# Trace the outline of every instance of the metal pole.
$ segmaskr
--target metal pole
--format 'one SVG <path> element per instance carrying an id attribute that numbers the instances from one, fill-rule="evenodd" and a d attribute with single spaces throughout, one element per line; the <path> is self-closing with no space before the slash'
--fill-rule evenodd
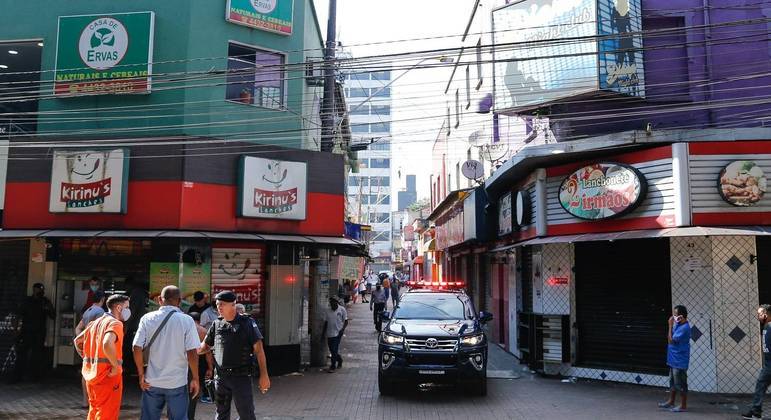
<path id="1" fill-rule="evenodd" d="M 321 152 L 332 152 L 334 145 L 334 133 L 335 95 L 336 84 L 335 77 L 335 59 L 336 37 L 336 0 L 330 0 L 325 53 L 324 60 L 324 88 L 323 105 L 321 108 L 321 121 L 322 125 L 321 148 Z"/>

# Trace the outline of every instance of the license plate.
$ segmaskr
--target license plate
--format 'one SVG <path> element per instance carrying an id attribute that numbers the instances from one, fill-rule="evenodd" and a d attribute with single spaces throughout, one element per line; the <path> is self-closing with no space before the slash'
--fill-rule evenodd
<path id="1" fill-rule="evenodd" d="M 430 375 L 441 375 L 445 374 L 445 371 L 443 370 L 419 370 L 419 374 Z"/>

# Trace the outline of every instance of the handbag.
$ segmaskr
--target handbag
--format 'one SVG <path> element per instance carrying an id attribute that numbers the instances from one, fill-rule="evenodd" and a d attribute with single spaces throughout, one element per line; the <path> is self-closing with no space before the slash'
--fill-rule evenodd
<path id="1" fill-rule="evenodd" d="M 143 348 L 142 353 L 143 365 L 146 366 L 148 365 L 149 357 L 149 350 L 159 334 L 165 326 L 170 318 L 176 312 L 172 310 L 164 319 L 160 325 L 155 331 L 147 345 Z"/>

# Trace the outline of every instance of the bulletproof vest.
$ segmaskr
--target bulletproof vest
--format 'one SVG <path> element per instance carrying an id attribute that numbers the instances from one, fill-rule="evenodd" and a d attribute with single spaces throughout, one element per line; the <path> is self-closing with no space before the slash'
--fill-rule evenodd
<path id="1" fill-rule="evenodd" d="M 254 364 L 253 350 L 249 341 L 250 333 L 248 329 L 252 328 L 251 319 L 238 315 L 233 321 L 229 322 L 222 319 L 215 320 L 215 331 L 214 356 L 217 368 L 223 373 L 242 374 L 250 374 Z"/>

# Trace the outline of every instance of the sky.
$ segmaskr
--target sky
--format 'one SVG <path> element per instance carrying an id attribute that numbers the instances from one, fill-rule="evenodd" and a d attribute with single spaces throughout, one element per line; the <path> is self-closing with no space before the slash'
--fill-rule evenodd
<path id="1" fill-rule="evenodd" d="M 358 0 L 337 0 L 337 38 L 354 57 L 360 57 L 457 47 L 461 44 L 460 34 L 464 31 L 475 0 L 394 0 L 390 1 Z M 417 174 L 418 199 L 429 197 L 432 161 L 431 149 L 444 117 L 444 89 L 451 73 L 451 66 L 446 65 L 439 68 L 404 70 L 392 71 L 392 78 L 400 77 L 392 86 L 392 184 L 392 197 L 396 197 L 396 192 L 404 187 L 406 174 Z M 325 0 L 314 0 L 323 35 L 326 35 L 329 1 Z M 421 61 L 417 59 L 405 61 L 398 61 L 398 67 L 405 69 Z M 440 54 L 423 61 L 422 66 L 429 63 L 440 64 Z M 425 37 L 441 37 L 429 40 L 417 40 Z M 402 42 L 383 42 L 396 40 L 413 40 Z M 392 200 L 392 207 L 396 210 L 396 200 Z"/>

